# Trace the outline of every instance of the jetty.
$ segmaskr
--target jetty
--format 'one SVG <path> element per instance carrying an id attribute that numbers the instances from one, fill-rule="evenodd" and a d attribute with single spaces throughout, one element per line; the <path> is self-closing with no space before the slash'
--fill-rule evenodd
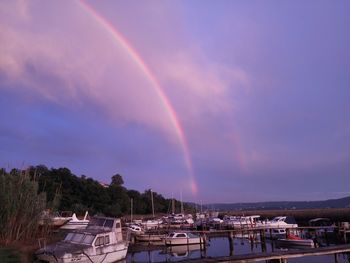
<path id="1" fill-rule="evenodd" d="M 194 259 L 188 259 L 176 262 L 187 263 L 212 263 L 216 262 L 227 263 L 243 263 L 260 261 L 269 260 L 274 260 L 274 262 L 287 263 L 289 259 L 294 258 L 298 258 L 310 256 L 334 255 L 334 262 L 337 263 L 339 262 L 338 258 L 339 254 L 350 253 L 350 244 L 342 245 L 327 247 L 316 248 L 299 250 L 286 251 L 270 252 L 237 255 L 220 257 L 210 257 Z M 350 263 L 350 256 L 349 258 L 349 263 Z"/>
<path id="2" fill-rule="evenodd" d="M 194 259 L 185 259 L 176 262 L 189 263 L 197 263 L 201 262 L 208 263 L 220 262 L 235 263 L 241 263 L 263 261 L 270 262 L 287 263 L 288 259 L 312 256 L 333 255 L 334 261 L 329 261 L 332 262 L 339 263 L 339 255 L 343 254 L 347 254 L 348 263 L 350 263 L 350 244 L 347 244 L 346 234 L 350 231 L 347 227 L 339 226 L 334 228 L 338 230 L 336 235 L 339 242 L 344 244 L 329 246 L 326 231 L 321 234 L 327 242 L 326 246 L 313 248 L 305 248 L 297 250 L 277 250 L 267 251 L 267 241 L 266 232 L 272 231 L 274 227 L 261 227 L 237 229 L 193 230 L 186 230 L 189 232 L 195 233 L 203 238 L 205 242 L 200 248 L 200 258 Z M 211 257 L 207 256 L 205 243 L 213 237 L 223 237 L 227 238 L 229 246 L 229 256 Z M 258 244 L 261 246 L 261 252 L 235 255 L 234 250 L 235 238 L 241 238 L 248 239 L 251 245 Z M 162 245 L 155 243 L 153 243 L 150 238 L 149 242 L 144 242 L 143 245 L 137 244 L 131 245 L 128 251 L 132 254 L 144 251 L 161 250 Z M 311 231 L 322 230 L 326 227 L 314 227 L 307 226 L 303 227 L 299 227 L 287 228 L 286 236 L 291 231 L 298 231 L 301 235 L 304 230 Z M 154 233 L 167 233 L 170 229 L 159 229 Z"/>

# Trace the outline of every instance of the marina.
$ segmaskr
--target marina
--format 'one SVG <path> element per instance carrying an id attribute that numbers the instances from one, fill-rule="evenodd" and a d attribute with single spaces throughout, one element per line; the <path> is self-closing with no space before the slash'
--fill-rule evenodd
<path id="1" fill-rule="evenodd" d="M 264 227 L 259 226 L 252 228 L 230 230 L 214 229 L 207 231 L 202 231 L 190 230 L 190 232 L 202 237 L 205 241 L 205 246 L 198 246 L 194 248 L 189 245 L 178 248 L 183 252 L 175 255 L 169 247 L 164 247 L 162 243 L 157 243 L 147 242 L 142 245 L 138 243 L 130 244 L 129 250 L 127 258 L 127 262 L 167 262 L 171 261 L 188 262 L 291 262 L 336 262 L 334 263 L 344 262 L 349 263 L 350 244 L 344 244 L 346 240 L 343 239 L 343 231 L 334 227 L 337 230 L 331 234 L 321 230 L 325 227 L 316 226 L 292 227 L 286 230 L 284 238 L 274 239 L 267 238 L 266 231 L 273 231 L 274 226 Z M 293 237 L 290 232 L 298 233 L 300 237 Z M 313 239 L 304 237 L 313 235 Z M 316 236 L 315 233 L 323 233 Z"/>

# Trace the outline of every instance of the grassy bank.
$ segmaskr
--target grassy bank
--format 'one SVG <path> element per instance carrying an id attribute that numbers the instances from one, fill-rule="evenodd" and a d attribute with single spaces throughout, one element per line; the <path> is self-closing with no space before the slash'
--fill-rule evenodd
<path id="1" fill-rule="evenodd" d="M 21 257 L 20 253 L 16 250 L 11 248 L 0 248 L 0 262 L 3 263 L 21 263 Z"/>

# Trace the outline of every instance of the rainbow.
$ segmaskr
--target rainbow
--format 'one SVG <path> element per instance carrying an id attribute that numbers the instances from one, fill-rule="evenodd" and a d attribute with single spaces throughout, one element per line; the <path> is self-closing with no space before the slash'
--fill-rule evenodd
<path id="1" fill-rule="evenodd" d="M 150 82 L 154 88 L 156 93 L 160 99 L 161 103 L 165 110 L 173 127 L 181 147 L 184 157 L 185 164 L 190 178 L 190 184 L 192 192 L 195 194 L 198 192 L 198 188 L 193 171 L 193 167 L 188 144 L 185 135 L 184 131 L 177 116 L 176 112 L 173 107 L 158 81 L 145 62 L 132 46 L 120 32 L 107 20 L 102 16 L 90 5 L 83 0 L 77 1 L 87 13 L 92 16 L 95 21 L 112 36 L 113 40 L 124 49 L 140 70 L 146 77 Z"/>

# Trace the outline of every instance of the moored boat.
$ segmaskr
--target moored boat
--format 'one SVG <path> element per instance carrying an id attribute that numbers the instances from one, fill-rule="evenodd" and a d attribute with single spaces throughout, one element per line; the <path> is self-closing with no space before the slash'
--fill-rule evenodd
<path id="1" fill-rule="evenodd" d="M 56 212 L 52 213 L 49 211 L 43 211 L 43 213 L 39 222 L 39 225 L 49 225 L 53 227 L 60 227 L 72 219 L 72 212 L 70 211 Z"/>
<path id="2" fill-rule="evenodd" d="M 249 228 L 253 228 L 259 225 L 260 221 L 259 220 L 260 216 L 258 215 L 254 215 L 250 216 L 225 216 L 223 220 L 223 222 L 227 227 L 231 227 L 236 229 Z"/>
<path id="3" fill-rule="evenodd" d="M 75 213 L 74 213 L 69 221 L 59 228 L 62 229 L 68 230 L 79 229 L 83 229 L 87 227 L 89 222 L 88 218 L 87 220 L 88 212 L 87 210 L 84 217 L 85 218 L 81 219 L 82 220 L 78 219 Z"/>
<path id="4" fill-rule="evenodd" d="M 258 227 L 262 227 L 266 228 L 265 231 L 266 237 L 274 239 L 280 238 L 284 238 L 285 237 L 287 233 L 286 229 L 290 229 L 290 232 L 294 234 L 293 227 L 294 229 L 298 227 L 298 225 L 295 220 L 294 217 L 288 216 L 279 216 L 274 218 L 270 221 L 265 221 L 257 225 Z"/>
<path id="5" fill-rule="evenodd" d="M 335 226 L 333 222 L 328 218 L 314 218 L 316 219 L 311 219 L 309 222 L 310 230 L 316 232 L 316 235 L 320 235 L 328 233 L 333 233 L 335 229 Z"/>
<path id="6" fill-rule="evenodd" d="M 48 262 L 69 263 L 67 262 L 89 263 L 93 262 L 106 263 L 111 263 L 125 258 L 127 253 L 128 243 L 123 240 L 120 219 L 101 217 L 96 217 L 91 219 L 86 229 L 73 231 L 69 232 L 63 240 L 39 249 L 36 253 L 37 258 L 42 261 Z"/>
<path id="7" fill-rule="evenodd" d="M 143 234 L 144 232 L 144 231 L 140 226 L 133 224 L 129 225 L 127 228 L 128 232 L 138 235 L 139 234 Z"/>
<path id="8" fill-rule="evenodd" d="M 280 247 L 295 247 L 293 248 L 301 247 L 310 248 L 314 248 L 315 246 L 314 240 L 310 239 L 304 239 L 294 235 L 288 235 L 287 238 L 283 239 L 278 239 L 277 241 L 277 245 Z"/>
<path id="9" fill-rule="evenodd" d="M 165 234 L 147 233 L 143 233 L 145 234 L 141 234 L 135 235 L 135 240 L 139 242 L 145 242 L 155 244 L 164 244 L 164 242 Z"/>
<path id="10" fill-rule="evenodd" d="M 171 246 L 176 245 L 183 245 L 200 244 L 204 244 L 204 238 L 188 232 L 173 232 L 169 234 L 164 238 L 165 245 Z"/>
<path id="11" fill-rule="evenodd" d="M 160 219 L 155 219 L 153 220 L 148 220 L 141 223 L 142 227 L 147 230 L 154 229 L 155 229 L 159 228 L 162 223 L 162 220 Z"/>

